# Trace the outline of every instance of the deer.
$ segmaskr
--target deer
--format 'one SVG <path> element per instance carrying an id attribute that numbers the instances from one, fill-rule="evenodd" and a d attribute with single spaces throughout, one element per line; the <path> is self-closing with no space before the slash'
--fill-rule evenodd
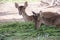
<path id="1" fill-rule="evenodd" d="M 19 11 L 19 15 L 22 15 L 24 20 L 27 21 L 32 21 L 33 19 L 33 17 L 32 16 L 28 16 L 25 11 L 26 7 L 27 9 L 28 3 L 26 2 L 25 1 L 24 6 L 19 6 L 18 3 L 15 3 L 15 6 L 18 10 Z"/>
<path id="2" fill-rule="evenodd" d="M 37 14 L 32 11 L 33 13 L 33 15 L 29 16 L 27 14 L 25 10 L 27 8 L 28 4 L 26 1 L 24 4 L 24 6 L 19 6 L 18 3 L 15 3 L 15 7 L 18 9 L 19 13 L 19 15 L 22 15 L 24 20 L 27 21 L 33 21 L 35 24 L 35 29 L 39 29 L 37 28 L 38 24 L 37 26 L 37 22 L 39 19 L 39 14 Z"/>
<path id="3" fill-rule="evenodd" d="M 40 15 L 39 18 L 39 22 L 37 23 L 38 25 L 37 29 L 38 28 L 42 25 L 40 24 L 42 24 L 50 26 L 55 26 L 60 27 L 60 14 L 59 14 L 55 12 L 44 12 L 40 11 L 39 14 Z M 35 11 L 34 13 L 36 14 Z M 33 12 L 32 11 L 32 13 L 33 13 Z"/>

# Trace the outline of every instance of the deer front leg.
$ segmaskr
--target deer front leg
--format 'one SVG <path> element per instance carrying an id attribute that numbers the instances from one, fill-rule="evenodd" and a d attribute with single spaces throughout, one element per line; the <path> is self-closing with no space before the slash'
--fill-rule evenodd
<path id="1" fill-rule="evenodd" d="M 38 29 L 38 25 L 36 21 L 35 24 L 35 29 Z"/>
<path id="2" fill-rule="evenodd" d="M 40 22 L 38 21 L 34 21 L 35 25 L 35 29 L 39 29 L 42 23 L 40 20 Z"/>

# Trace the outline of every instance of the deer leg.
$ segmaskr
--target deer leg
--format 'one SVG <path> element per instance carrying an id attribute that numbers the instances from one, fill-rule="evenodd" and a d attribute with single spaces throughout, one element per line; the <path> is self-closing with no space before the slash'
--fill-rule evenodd
<path id="1" fill-rule="evenodd" d="M 37 22 L 35 20 L 35 29 L 37 29 Z"/>
<path id="2" fill-rule="evenodd" d="M 38 29 L 39 25 L 37 24 L 39 23 L 35 21 L 35 29 Z"/>
<path id="3" fill-rule="evenodd" d="M 39 27 L 40 27 L 42 23 L 37 21 L 35 21 L 35 29 L 39 29 Z"/>

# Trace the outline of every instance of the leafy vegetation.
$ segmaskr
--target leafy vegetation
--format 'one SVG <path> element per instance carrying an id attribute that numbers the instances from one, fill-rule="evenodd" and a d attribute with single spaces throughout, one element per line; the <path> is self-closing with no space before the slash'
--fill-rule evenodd
<path id="1" fill-rule="evenodd" d="M 34 23 L 30 22 L 11 22 L 13 23 L 8 23 L 4 24 L 6 23 L 0 24 L 0 40 L 37 40 L 37 39 L 41 40 L 39 39 L 44 40 L 48 40 L 49 38 L 55 40 L 59 39 L 60 37 L 59 38 L 60 34 L 60 28 L 55 27 L 51 26 L 41 25 L 41 27 L 37 30 L 34 29 Z M 46 39 L 46 37 L 47 37 L 47 38 Z"/>

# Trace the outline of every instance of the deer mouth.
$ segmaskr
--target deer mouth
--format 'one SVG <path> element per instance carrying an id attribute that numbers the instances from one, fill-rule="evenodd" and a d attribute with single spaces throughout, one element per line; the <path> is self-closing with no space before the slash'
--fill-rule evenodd
<path id="1" fill-rule="evenodd" d="M 22 15 L 22 12 L 19 12 L 19 15 Z"/>

